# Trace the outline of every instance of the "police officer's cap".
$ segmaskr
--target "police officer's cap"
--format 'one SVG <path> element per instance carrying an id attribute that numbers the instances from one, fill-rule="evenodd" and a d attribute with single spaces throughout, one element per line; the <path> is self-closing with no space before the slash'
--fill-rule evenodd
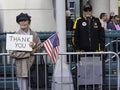
<path id="1" fill-rule="evenodd" d="M 92 6 L 88 3 L 86 3 L 83 8 L 84 11 L 92 11 Z"/>
<path id="2" fill-rule="evenodd" d="M 16 17 L 16 22 L 19 23 L 21 21 L 27 21 L 28 20 L 30 24 L 31 20 L 31 16 L 30 16 L 26 13 L 21 13 L 17 16 Z"/>

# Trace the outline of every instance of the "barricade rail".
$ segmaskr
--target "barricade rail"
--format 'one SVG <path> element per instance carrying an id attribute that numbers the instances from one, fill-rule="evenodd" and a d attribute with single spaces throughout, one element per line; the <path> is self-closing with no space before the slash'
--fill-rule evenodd
<path id="1" fill-rule="evenodd" d="M 59 54 L 59 59 L 56 64 L 52 64 L 49 59 L 48 55 L 45 53 L 35 53 L 36 59 L 37 64 L 36 65 L 37 71 L 35 75 L 37 75 L 36 77 L 37 87 L 36 85 L 37 90 L 41 89 L 39 90 L 59 90 L 65 90 L 63 89 L 70 90 L 113 90 L 119 90 L 120 86 L 120 84 L 119 79 L 120 81 L 119 74 L 119 55 L 113 52 L 70 52 L 68 53 L 63 53 Z M 17 82 L 17 78 L 15 74 L 15 72 L 14 59 L 9 56 L 9 54 L 5 53 L 0 53 L 0 58 L 4 59 L 3 60 L 3 63 L 0 64 L 0 90 L 18 90 Z M 30 75 L 29 78 L 29 85 L 33 85 L 31 83 L 31 80 L 33 83 L 33 80 L 30 79 Z M 44 65 L 42 70 L 38 67 L 41 66 Z M 6 62 L 8 59 L 11 62 L 8 64 Z M 8 69 L 9 69 L 9 75 L 7 70 Z M 114 71 L 112 67 L 112 66 L 114 66 Z M 115 58 L 117 59 L 114 60 L 114 57 Z M 43 59 L 44 61 L 44 62 L 42 61 Z M 9 65 L 9 66 L 7 69 L 7 67 Z M 31 75 L 31 73 L 28 74 Z"/>

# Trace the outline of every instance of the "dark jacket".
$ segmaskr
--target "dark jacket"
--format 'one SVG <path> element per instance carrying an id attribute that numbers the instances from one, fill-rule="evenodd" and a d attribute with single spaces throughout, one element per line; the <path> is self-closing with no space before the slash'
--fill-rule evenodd
<path id="1" fill-rule="evenodd" d="M 105 31 L 103 27 L 102 27 L 100 22 L 98 18 L 94 17 L 91 17 L 90 20 L 90 25 L 89 22 L 86 17 L 80 17 L 78 18 L 77 18 L 74 24 L 73 29 L 74 29 L 72 35 L 72 37 L 73 35 L 72 40 L 75 50 L 81 51 L 82 50 L 87 52 L 92 51 L 103 51 L 105 47 Z"/>
<path id="2" fill-rule="evenodd" d="M 113 22 L 111 21 L 110 21 L 107 26 L 108 29 L 117 30 Z M 119 25 L 120 27 L 120 24 Z"/>
<path id="3" fill-rule="evenodd" d="M 68 31 L 72 31 L 73 29 L 73 25 L 74 23 L 72 19 L 70 18 L 72 17 L 66 17 L 66 30 Z"/>

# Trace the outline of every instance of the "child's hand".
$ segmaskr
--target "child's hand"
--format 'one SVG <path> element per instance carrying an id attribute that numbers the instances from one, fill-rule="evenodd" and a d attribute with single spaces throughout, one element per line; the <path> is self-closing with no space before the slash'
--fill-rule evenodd
<path id="1" fill-rule="evenodd" d="M 29 45 L 33 50 L 36 45 L 34 42 L 33 42 L 30 42 Z"/>

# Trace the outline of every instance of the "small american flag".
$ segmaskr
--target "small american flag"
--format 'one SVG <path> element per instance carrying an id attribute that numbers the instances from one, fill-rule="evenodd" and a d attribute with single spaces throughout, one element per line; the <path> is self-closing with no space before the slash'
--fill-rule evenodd
<path id="1" fill-rule="evenodd" d="M 44 40 L 43 44 L 49 56 L 52 63 L 56 63 L 57 59 L 58 60 L 59 46 L 59 39 L 57 33 L 54 34 L 45 41 Z"/>

